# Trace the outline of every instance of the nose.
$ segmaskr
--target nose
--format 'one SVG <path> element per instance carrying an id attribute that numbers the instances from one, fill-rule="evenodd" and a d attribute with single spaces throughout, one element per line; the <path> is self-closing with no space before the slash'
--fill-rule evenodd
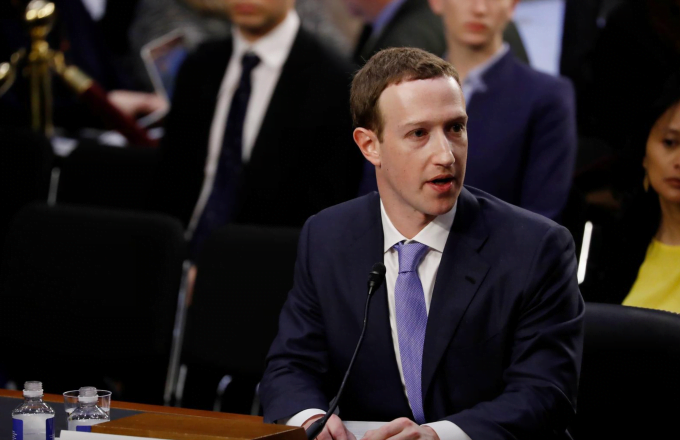
<path id="1" fill-rule="evenodd" d="M 433 136 L 433 160 L 435 165 L 447 168 L 452 167 L 455 162 L 455 158 L 453 154 L 453 144 L 448 138 L 443 130 L 436 132 L 436 136 Z"/>
<path id="2" fill-rule="evenodd" d="M 489 0 L 471 0 L 473 4 L 472 7 L 473 7 L 473 11 L 478 14 L 483 14 L 487 12 L 488 7 L 487 2 Z"/>

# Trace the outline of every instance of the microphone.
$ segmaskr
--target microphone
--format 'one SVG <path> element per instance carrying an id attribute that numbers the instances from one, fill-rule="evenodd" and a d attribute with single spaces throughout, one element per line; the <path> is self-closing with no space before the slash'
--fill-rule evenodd
<path id="1" fill-rule="evenodd" d="M 384 282 L 386 269 L 383 263 L 378 262 L 374 264 L 369 274 L 368 285 L 368 294 L 366 302 L 365 311 L 362 330 L 355 350 L 337 394 L 334 399 L 330 402 L 330 407 L 326 414 L 321 418 L 315 421 L 306 431 L 307 439 L 312 440 L 316 438 L 322 431 L 328 420 L 335 411 L 358 352 L 362 344 L 367 324 L 369 306 L 372 295 Z"/>

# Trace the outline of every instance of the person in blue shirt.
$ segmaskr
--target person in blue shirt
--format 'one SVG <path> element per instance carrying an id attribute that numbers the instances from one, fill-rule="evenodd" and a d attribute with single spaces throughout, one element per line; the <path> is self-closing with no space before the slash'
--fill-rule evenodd
<path id="1" fill-rule="evenodd" d="M 465 183 L 487 192 L 503 200 L 555 220 L 559 220 L 570 191 L 577 149 L 577 139 L 574 90 L 568 79 L 548 75 L 537 71 L 514 58 L 503 38 L 504 30 L 512 18 L 518 0 L 475 1 L 463 0 L 429 0 L 433 10 L 443 18 L 446 34 L 448 53 L 444 55 L 458 70 L 470 120 L 468 129 L 469 139 L 468 169 Z"/>

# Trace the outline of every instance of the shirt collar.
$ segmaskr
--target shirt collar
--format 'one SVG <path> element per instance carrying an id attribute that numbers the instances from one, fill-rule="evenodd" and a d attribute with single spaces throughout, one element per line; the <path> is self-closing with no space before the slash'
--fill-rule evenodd
<path id="1" fill-rule="evenodd" d="M 394 0 L 386 6 L 383 9 L 373 22 L 372 24 L 373 28 L 372 31 L 372 35 L 378 35 L 391 20 L 392 20 L 406 0 Z"/>
<path id="2" fill-rule="evenodd" d="M 295 10 L 290 10 L 283 21 L 276 27 L 266 35 L 254 42 L 250 42 L 246 40 L 238 29 L 234 26 L 232 30 L 232 34 L 234 42 L 234 55 L 238 60 L 247 52 L 254 52 L 261 60 L 262 64 L 272 68 L 281 69 L 288 57 L 291 49 L 300 27 L 300 18 Z"/>
<path id="3" fill-rule="evenodd" d="M 485 92 L 487 89 L 486 83 L 484 82 L 483 75 L 501 59 L 510 49 L 508 43 L 504 42 L 497 52 L 487 60 L 470 71 L 464 81 L 464 88 L 472 90 L 475 92 Z M 465 98 L 469 100 L 468 96 Z"/>
<path id="4" fill-rule="evenodd" d="M 457 209 L 457 201 L 452 209 L 448 212 L 437 217 L 418 233 L 414 238 L 410 240 L 405 237 L 398 231 L 389 218 L 384 207 L 382 200 L 380 201 L 384 240 L 384 252 L 388 252 L 394 245 L 402 241 L 410 242 L 415 241 L 426 245 L 431 248 L 443 253 L 445 245 L 449 235 Z"/>

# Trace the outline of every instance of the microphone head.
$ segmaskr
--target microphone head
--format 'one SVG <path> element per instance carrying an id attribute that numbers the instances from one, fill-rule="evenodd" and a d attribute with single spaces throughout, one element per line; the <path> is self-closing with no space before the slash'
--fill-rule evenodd
<path id="1" fill-rule="evenodd" d="M 382 284 L 384 280 L 385 276 L 386 268 L 382 262 L 376 262 L 373 266 L 369 276 L 368 286 L 370 291 L 373 292 L 379 288 Z"/>

